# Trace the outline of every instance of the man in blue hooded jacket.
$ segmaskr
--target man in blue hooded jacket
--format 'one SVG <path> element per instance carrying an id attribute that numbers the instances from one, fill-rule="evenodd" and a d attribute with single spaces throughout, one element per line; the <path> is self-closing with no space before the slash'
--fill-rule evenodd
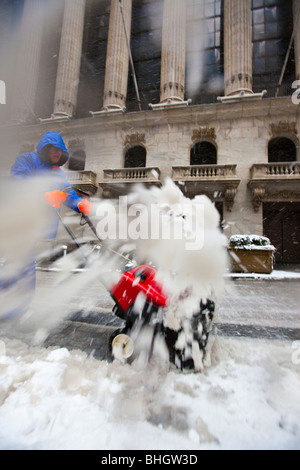
<path id="1" fill-rule="evenodd" d="M 64 172 L 60 167 L 66 163 L 69 157 L 68 151 L 60 134 L 56 132 L 48 131 L 41 139 L 37 146 L 37 151 L 23 154 L 17 157 L 16 161 L 11 169 L 11 175 L 15 177 L 25 178 L 37 176 L 50 176 L 52 171 L 55 182 L 58 186 L 55 191 L 48 191 L 45 196 L 48 203 L 55 207 L 60 207 L 61 202 L 78 213 L 82 212 L 88 215 L 91 209 L 91 202 L 86 199 L 79 198 L 73 189 L 69 190 L 65 196 L 61 193 L 71 187 L 67 180 Z M 56 236 L 56 231 L 54 226 L 52 238 Z"/>
<path id="2" fill-rule="evenodd" d="M 56 132 L 48 131 L 41 139 L 37 146 L 36 152 L 25 153 L 17 157 L 15 162 L 11 169 L 11 177 L 24 179 L 38 177 L 45 178 L 45 183 L 50 186 L 45 188 L 45 202 L 51 206 L 59 210 L 62 203 L 73 210 L 79 213 L 89 214 L 91 210 L 91 202 L 87 199 L 80 198 L 72 188 L 67 180 L 65 173 L 61 168 L 67 161 L 69 157 L 68 151 L 60 134 Z M 7 318 L 18 316 L 25 312 L 28 308 L 34 293 L 35 287 L 35 264 L 34 255 L 29 253 L 28 256 L 28 261 L 21 271 L 12 279 L 1 281 L 0 275 L 0 292 L 13 286 L 17 286 L 19 281 L 21 280 L 26 292 L 17 308 L 7 312 L 2 313 L 2 317 Z M 54 211 L 50 213 L 49 225 L 46 238 L 51 239 L 56 237 L 59 221 Z"/>

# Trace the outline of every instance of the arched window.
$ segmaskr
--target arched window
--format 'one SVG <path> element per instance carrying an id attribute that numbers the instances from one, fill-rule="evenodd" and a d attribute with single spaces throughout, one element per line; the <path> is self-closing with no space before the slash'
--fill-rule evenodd
<path id="1" fill-rule="evenodd" d="M 210 142 L 206 141 L 202 141 L 195 144 L 192 148 L 190 154 L 190 165 L 213 165 L 217 164 L 217 150 L 214 144 Z"/>
<path id="2" fill-rule="evenodd" d="M 146 166 L 146 150 L 143 146 L 137 145 L 128 149 L 125 154 L 124 164 L 124 168 L 137 168 L 141 167 L 145 168 Z"/>
<path id="3" fill-rule="evenodd" d="M 85 168 L 86 154 L 84 150 L 76 150 L 70 154 L 69 165 L 69 170 L 76 171 L 83 171 Z"/>
<path id="4" fill-rule="evenodd" d="M 269 163 L 288 162 L 292 162 L 297 160 L 297 149 L 295 143 L 291 139 L 284 137 L 277 137 L 270 140 L 268 147 L 268 159 Z"/>

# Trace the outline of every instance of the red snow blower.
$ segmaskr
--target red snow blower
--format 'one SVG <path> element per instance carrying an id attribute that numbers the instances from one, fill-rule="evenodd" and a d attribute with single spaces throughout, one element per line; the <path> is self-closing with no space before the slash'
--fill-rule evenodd
<path id="1" fill-rule="evenodd" d="M 209 300 L 200 303 L 198 312 L 193 314 L 177 331 L 165 326 L 165 314 L 168 307 L 168 297 L 161 283 L 157 281 L 157 271 L 155 267 L 147 264 L 132 268 L 132 260 L 107 247 L 99 237 L 95 228 L 89 217 L 82 213 L 82 218 L 89 226 L 99 241 L 102 247 L 113 255 L 119 256 L 131 263 L 131 268 L 122 272 L 120 279 L 117 283 L 108 286 L 109 291 L 115 303 L 113 313 L 125 322 L 124 327 L 114 332 L 110 339 L 109 347 L 112 356 L 130 363 L 142 353 L 147 355 L 149 362 L 155 352 L 157 344 L 163 345 L 171 363 L 175 364 L 179 369 L 201 370 L 215 310 L 215 303 Z M 79 243 L 70 228 L 66 225 L 57 210 L 59 218 L 76 245 L 80 247 Z"/>
<path id="2" fill-rule="evenodd" d="M 115 302 L 114 312 L 117 316 L 125 321 L 125 327 L 115 332 L 111 338 L 111 349 L 113 355 L 119 355 L 130 362 L 139 354 L 141 349 L 147 352 L 149 361 L 152 358 L 156 339 L 163 339 L 167 348 L 170 362 L 174 364 L 181 369 L 201 370 L 215 309 L 215 303 L 209 300 L 205 303 L 201 302 L 197 313 L 193 314 L 189 321 L 189 329 L 184 324 L 177 332 L 165 326 L 164 321 L 166 308 L 168 307 L 168 299 L 163 290 L 163 286 L 156 280 L 157 271 L 154 267 L 147 265 L 142 265 L 122 274 L 119 282 L 111 287 L 111 295 Z M 135 351 L 135 343 L 140 345 Z M 141 343 L 139 337 L 143 338 Z M 143 335 L 146 330 L 147 335 Z"/>

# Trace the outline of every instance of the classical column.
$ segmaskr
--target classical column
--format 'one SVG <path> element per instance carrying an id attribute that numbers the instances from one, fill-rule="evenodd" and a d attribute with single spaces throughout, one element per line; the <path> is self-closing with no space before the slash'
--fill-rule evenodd
<path id="1" fill-rule="evenodd" d="M 296 80 L 300 80 L 300 4 L 299 0 L 293 0 L 293 13 L 294 17 L 295 35 L 294 39 L 295 53 L 296 76 Z"/>
<path id="2" fill-rule="evenodd" d="M 53 117 L 72 117 L 76 108 L 77 100 L 82 50 L 82 44 L 84 27 L 85 9 L 85 0 L 65 0 L 65 4 L 62 29 L 58 66 L 57 74 Z"/>
<path id="3" fill-rule="evenodd" d="M 129 64 L 129 50 L 131 26 L 132 4 L 132 0 L 111 0 L 111 6 L 109 27 L 107 52 L 105 78 L 103 108 L 108 110 L 123 109 L 126 104 Z"/>
<path id="4" fill-rule="evenodd" d="M 224 62 L 225 74 L 225 96 L 234 95 L 242 92 L 244 94 L 252 94 L 252 27 L 251 0 L 224 0 L 224 38 L 225 58 Z"/>
<path id="5" fill-rule="evenodd" d="M 44 13 L 44 3 L 40 0 L 26 0 L 24 6 L 17 46 L 17 50 L 15 55 L 16 59 L 16 63 L 14 71 L 14 81 L 11 114 L 11 118 L 17 122 L 23 122 L 35 118 L 35 112 L 34 112 L 41 53 Z"/>
<path id="6" fill-rule="evenodd" d="M 161 103 L 169 100 L 180 102 L 184 100 L 185 86 L 185 72 L 186 50 L 186 0 L 164 0 L 162 43 L 161 76 L 161 84 L 160 99 Z"/>

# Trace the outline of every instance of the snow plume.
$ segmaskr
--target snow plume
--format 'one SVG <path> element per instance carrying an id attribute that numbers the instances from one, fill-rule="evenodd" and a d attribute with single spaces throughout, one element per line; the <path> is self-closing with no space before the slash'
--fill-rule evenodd
<path id="1" fill-rule="evenodd" d="M 34 284 L 34 279 L 30 276 L 24 276 L 34 268 L 34 254 L 37 241 L 41 238 L 44 232 L 46 220 L 45 219 L 42 200 L 43 188 L 42 182 L 37 180 L 28 182 L 21 181 L 2 181 L 0 189 L 0 216 L 1 220 L 0 233 L 0 319 L 8 312 L 17 311 L 21 303 L 29 303 L 31 298 L 30 286 Z"/>
<path id="2" fill-rule="evenodd" d="M 220 216 L 213 203 L 205 196 L 196 196 L 193 200 L 186 198 L 180 190 L 171 179 L 167 179 L 162 189 L 154 188 L 149 190 L 139 187 L 133 197 L 149 209 L 144 213 L 149 219 L 144 221 L 142 217 L 140 223 L 149 227 L 149 238 L 137 240 L 137 249 L 136 256 L 140 262 L 144 261 L 151 262 L 158 268 L 158 272 L 165 288 L 172 295 L 180 295 L 188 291 L 197 295 L 199 300 L 216 299 L 222 294 L 224 286 L 224 275 L 227 271 L 227 256 L 226 252 L 227 240 L 220 230 Z"/>
<path id="3" fill-rule="evenodd" d="M 220 230 L 220 216 L 213 203 L 205 196 L 196 196 L 193 200 L 187 199 L 173 181 L 168 178 L 162 188 L 153 188 L 149 190 L 139 186 L 132 196 L 131 202 L 139 203 L 140 208 L 139 221 L 140 227 L 148 227 L 148 237 L 144 236 L 136 240 L 136 258 L 138 263 L 151 263 L 158 269 L 157 280 L 161 282 L 168 297 L 168 306 L 165 312 L 164 320 L 165 326 L 180 332 L 177 345 L 178 349 L 184 349 L 188 343 L 193 343 L 192 317 L 199 312 L 200 302 L 211 300 L 218 304 L 224 291 L 224 276 L 228 270 L 227 259 L 227 240 Z M 191 353 L 195 363 L 198 354 L 196 369 L 202 369 L 202 352 L 196 350 Z"/>
<path id="4" fill-rule="evenodd" d="M 135 246 L 135 261 L 139 264 L 148 263 L 154 265 L 158 271 L 157 280 L 161 283 L 168 298 L 168 306 L 164 314 L 165 326 L 181 333 L 178 346 L 185 348 L 186 342 L 192 343 L 192 316 L 199 312 L 200 302 L 208 299 L 218 303 L 224 288 L 224 275 L 227 269 L 226 239 L 219 229 L 220 217 L 212 202 L 206 196 L 197 196 L 193 200 L 187 199 L 173 182 L 168 178 L 162 188 L 152 188 L 136 187 L 133 193 L 121 201 L 93 201 L 94 210 L 92 216 L 99 237 L 104 239 L 107 250 L 94 250 L 88 241 L 95 238 L 88 226 L 78 239 L 83 246 L 53 263 L 50 269 L 58 271 L 54 277 L 49 276 L 50 285 L 40 286 L 32 302 L 31 296 L 35 290 L 15 282 L 10 289 L 0 289 L 2 315 L 19 307 L 20 303 L 28 307 L 26 314 L 9 323 L 10 329 L 20 330 L 20 336 L 23 340 L 27 337 L 36 344 L 41 344 L 52 330 L 75 311 L 93 311 L 95 305 L 83 305 L 80 298 L 86 299 L 85 290 L 88 286 L 105 284 L 109 288 L 110 284 L 118 281 L 128 259 L 115 255 L 114 250 L 126 254 Z M 14 197 L 1 207 L 1 215 L 6 224 L 1 226 L 1 237 L 4 241 L 2 246 L 5 269 L 1 269 L 1 275 L 19 274 L 27 264 L 26 256 L 34 251 L 35 244 L 43 236 L 45 204 L 41 203 L 46 182 L 42 181 L 39 198 L 32 181 L 22 190 L 18 181 L 18 191 L 10 190 Z M 142 299 L 138 295 L 139 311 L 143 308 Z M 20 282 L 28 282 L 28 277 L 20 275 Z M 7 266 L 16 271 L 7 273 Z M 78 304 L 74 305 L 74 295 L 78 300 Z M 143 338 L 143 345 L 148 342 Z M 21 192 L 27 196 L 20 197 Z M 198 359 L 202 361 L 201 353 Z M 13 305 L 8 304 L 13 300 Z"/>
<path id="5" fill-rule="evenodd" d="M 54 276 L 49 276 L 49 284 L 35 289 L 35 258 L 36 250 L 39 241 L 46 238 L 52 230 L 52 224 L 59 224 L 58 218 L 51 207 L 45 204 L 44 196 L 46 188 L 53 189 L 57 184 L 52 174 L 50 180 L 48 178 L 12 179 L 1 182 L 0 191 L 0 214 L 1 220 L 0 233 L 0 310 L 1 332 L 35 344 L 41 344 L 53 330 L 65 319 L 81 307 L 70 302 L 76 292 L 79 298 L 88 285 L 95 283 L 101 284 L 102 279 L 107 277 L 107 271 L 111 279 L 118 278 L 120 274 L 116 271 L 115 259 L 106 253 L 100 259 L 99 252 L 91 247 L 85 238 L 78 237 L 79 242 L 83 244 L 82 248 L 74 251 L 63 258 L 59 258 L 48 266 Z M 61 248 L 58 238 L 54 250 L 49 250 L 40 257 L 57 257 Z M 70 237 L 66 234 L 70 242 Z"/>
<path id="6" fill-rule="evenodd" d="M 97 212 L 98 219 L 97 232 L 100 238 L 104 240 L 105 244 L 116 249 L 122 250 L 129 246 L 135 245 L 135 258 L 138 263 L 152 263 L 158 270 L 159 277 L 166 291 L 172 296 L 180 296 L 185 298 L 189 292 L 189 298 L 195 294 L 196 302 L 194 308 L 199 308 L 199 298 L 204 301 L 208 299 L 217 300 L 222 293 L 224 286 L 224 275 L 227 271 L 227 240 L 220 230 L 220 216 L 213 203 L 205 196 L 196 196 L 193 200 L 186 198 L 180 190 L 171 179 L 167 179 L 161 189 L 153 186 L 150 190 L 142 186 L 137 185 L 129 196 L 122 197 L 117 201 L 101 202 L 98 207 Z"/>

